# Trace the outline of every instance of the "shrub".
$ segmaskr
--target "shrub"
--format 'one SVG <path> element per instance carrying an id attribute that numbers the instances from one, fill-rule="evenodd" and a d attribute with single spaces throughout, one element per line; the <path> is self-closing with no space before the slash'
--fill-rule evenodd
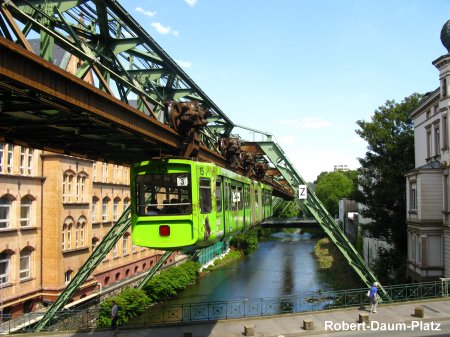
<path id="1" fill-rule="evenodd" d="M 159 274 L 153 277 L 144 287 L 144 291 L 153 303 L 163 301 L 175 295 L 180 291 L 185 289 L 189 285 L 195 283 L 199 274 L 200 264 L 192 261 L 189 261 L 177 267 L 164 270 Z"/>
<path id="2" fill-rule="evenodd" d="M 111 324 L 111 314 L 112 302 L 115 301 L 119 307 L 118 321 L 117 322 L 118 326 L 125 325 L 130 319 L 139 315 L 147 308 L 150 303 L 150 299 L 148 298 L 143 290 L 132 288 L 125 288 L 119 295 L 108 298 L 100 305 L 99 317 L 97 323 L 99 327 L 109 327 Z"/>

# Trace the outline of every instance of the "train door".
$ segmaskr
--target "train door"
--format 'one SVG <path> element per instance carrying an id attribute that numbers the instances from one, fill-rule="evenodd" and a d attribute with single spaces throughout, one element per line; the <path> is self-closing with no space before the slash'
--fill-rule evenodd
<path id="1" fill-rule="evenodd" d="M 218 239 L 224 236 L 225 232 L 225 220 L 224 216 L 226 213 L 224 207 L 225 209 L 224 202 L 225 198 L 223 196 L 224 192 L 223 183 L 223 177 L 219 176 L 218 175 L 216 182 L 215 196 L 216 204 L 216 238 Z"/>
<path id="2" fill-rule="evenodd" d="M 244 202 L 243 195 L 243 189 L 241 184 L 238 184 L 237 187 L 236 193 L 237 211 L 237 215 L 236 219 L 237 223 L 236 225 L 239 229 L 243 229 L 244 227 L 244 213 L 243 206 Z"/>
<path id="3" fill-rule="evenodd" d="M 243 191 L 244 208 L 244 212 L 243 219 L 244 229 L 250 226 L 250 220 L 249 215 L 250 217 L 249 202 L 249 189 L 248 185 L 245 185 Z"/>
<path id="4" fill-rule="evenodd" d="M 225 227 L 225 234 L 227 235 L 231 233 L 233 229 L 232 218 L 232 209 L 231 184 L 230 180 L 226 179 L 225 179 L 224 200 L 225 211 L 224 216 L 225 224 L 224 229 Z"/>
<path id="5" fill-rule="evenodd" d="M 212 202 L 211 183 L 211 179 L 208 177 L 199 177 L 199 196 L 200 212 L 198 221 L 198 228 L 200 232 L 203 232 L 203 238 L 199 237 L 200 241 L 205 240 L 205 241 L 209 240 L 211 234 L 214 234 L 212 230 L 211 225 L 215 223 L 215 219 L 212 215 Z M 215 230 L 215 228 L 212 229 Z"/>
<path id="6" fill-rule="evenodd" d="M 235 231 L 239 229 L 239 224 L 238 217 L 239 219 L 238 204 L 238 199 L 239 199 L 236 182 L 232 181 L 231 183 L 230 208 L 231 208 L 230 213 L 230 225 Z"/>

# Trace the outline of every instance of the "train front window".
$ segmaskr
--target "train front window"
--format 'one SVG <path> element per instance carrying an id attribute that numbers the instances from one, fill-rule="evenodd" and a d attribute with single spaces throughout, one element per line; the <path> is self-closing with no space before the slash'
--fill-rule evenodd
<path id="1" fill-rule="evenodd" d="M 158 174 L 138 175 L 136 178 L 136 187 L 137 197 L 136 208 L 138 216 L 174 215 L 185 214 L 191 214 L 192 210 L 191 185 L 189 173 L 168 173 Z"/>

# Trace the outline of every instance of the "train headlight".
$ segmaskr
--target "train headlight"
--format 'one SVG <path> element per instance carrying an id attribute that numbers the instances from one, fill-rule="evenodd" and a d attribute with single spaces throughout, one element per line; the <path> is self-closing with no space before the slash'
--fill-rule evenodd
<path id="1" fill-rule="evenodd" d="M 161 225 L 159 228 L 159 235 L 163 237 L 171 236 L 170 235 L 170 226 L 166 225 Z"/>

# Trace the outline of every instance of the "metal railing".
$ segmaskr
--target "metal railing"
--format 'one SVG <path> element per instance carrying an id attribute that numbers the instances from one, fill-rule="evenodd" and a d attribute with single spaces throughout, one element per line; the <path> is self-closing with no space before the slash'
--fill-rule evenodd
<path id="1" fill-rule="evenodd" d="M 243 299 L 232 301 L 223 301 L 174 305 L 153 305 L 142 315 L 129 321 L 127 327 L 132 328 L 178 324 L 182 324 L 238 318 L 267 316 L 288 313 L 295 313 L 326 310 L 348 307 L 358 307 L 369 305 L 369 300 L 366 295 L 367 288 L 339 291 L 315 292 L 306 292 L 301 294 L 274 298 Z M 440 298 L 449 298 L 448 290 L 450 279 L 444 279 L 439 281 L 396 285 L 384 287 L 394 302 L 401 302 Z M 55 331 L 74 330 L 95 329 L 99 313 L 99 309 L 90 309 L 86 310 L 66 310 L 57 312 L 46 326 L 44 331 Z M 34 326 L 44 313 L 29 313 L 18 319 L 5 320 L 0 326 L 0 332 L 6 333 L 32 331 Z"/>

